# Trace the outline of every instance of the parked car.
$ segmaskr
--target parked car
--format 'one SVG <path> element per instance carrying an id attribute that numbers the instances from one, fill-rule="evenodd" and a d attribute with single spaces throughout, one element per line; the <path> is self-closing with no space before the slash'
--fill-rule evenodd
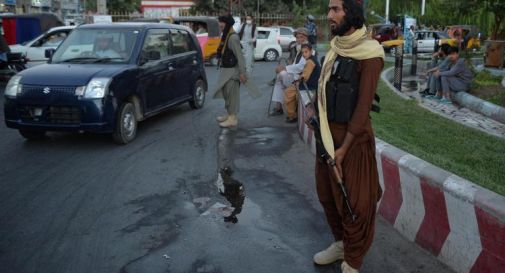
<path id="1" fill-rule="evenodd" d="M 440 40 L 447 39 L 449 39 L 449 35 L 447 33 L 440 31 L 422 30 L 418 30 L 420 31 L 415 31 L 415 37 L 417 40 L 417 51 L 420 53 L 433 53 L 435 50 L 435 45 L 438 45 Z"/>
<path id="2" fill-rule="evenodd" d="M 279 35 L 278 29 L 274 28 L 258 27 L 257 30 L 258 32 L 257 43 L 256 47 L 254 51 L 254 56 L 256 60 L 275 61 L 277 60 L 282 52 L 282 49 L 279 43 L 278 37 Z"/>
<path id="3" fill-rule="evenodd" d="M 417 49 L 418 53 L 432 53 L 439 49 L 437 47 L 444 43 L 448 43 L 452 45 L 451 39 L 449 37 L 447 33 L 439 31 L 423 30 L 415 31 L 415 36 L 417 43 Z M 394 55 L 396 52 L 396 46 L 403 44 L 405 42 L 402 38 L 400 39 L 385 41 L 381 43 L 383 46 L 386 52 L 389 52 Z"/>
<path id="4" fill-rule="evenodd" d="M 278 26 L 280 27 L 276 27 L 279 31 L 279 39 L 281 47 L 283 51 L 288 51 L 290 47 L 296 43 L 296 38 L 294 35 L 294 30 L 292 27 L 282 26 Z"/>
<path id="5" fill-rule="evenodd" d="M 375 24 L 370 26 L 372 33 L 372 37 L 380 43 L 394 39 L 396 39 L 394 31 L 395 24 Z"/>
<path id="6" fill-rule="evenodd" d="M 25 43 L 10 46 L 11 52 L 16 53 L 20 53 L 24 55 L 28 60 L 27 67 L 30 67 L 41 64 L 45 63 L 49 60 L 45 56 L 46 49 L 56 49 L 63 41 L 68 35 L 76 26 L 64 26 L 60 27 L 51 28 L 50 30 L 43 34 L 30 41 L 24 42 Z"/>
<path id="7" fill-rule="evenodd" d="M 125 144 L 133 140 L 137 133 L 137 123 L 170 107 L 186 102 L 194 109 L 204 107 L 207 84 L 201 49 L 197 39 L 189 28 L 176 25 L 143 23 L 85 24 L 75 28 L 56 51 L 50 49 L 46 51 L 46 56 L 51 58 L 49 62 L 23 71 L 12 78 L 5 89 L 4 114 L 7 127 L 17 129 L 24 138 L 31 139 L 43 138 L 47 131 L 85 131 L 103 133 L 111 133 L 116 142 Z"/>

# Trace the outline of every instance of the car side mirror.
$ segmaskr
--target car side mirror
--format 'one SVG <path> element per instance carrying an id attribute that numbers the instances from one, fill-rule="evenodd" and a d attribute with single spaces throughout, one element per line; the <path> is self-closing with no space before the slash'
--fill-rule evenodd
<path id="1" fill-rule="evenodd" d="M 46 49 L 45 52 L 45 58 L 51 59 L 54 54 L 54 51 L 55 53 L 56 49 Z"/>

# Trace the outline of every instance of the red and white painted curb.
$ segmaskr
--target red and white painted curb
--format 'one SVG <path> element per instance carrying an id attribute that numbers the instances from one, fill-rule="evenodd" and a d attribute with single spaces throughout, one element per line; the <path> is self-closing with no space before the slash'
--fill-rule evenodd
<path id="1" fill-rule="evenodd" d="M 378 213 L 389 222 L 404 236 L 430 252 L 441 261 L 456 271 L 462 273 L 488 273 L 505 272 L 505 197 L 478 186 L 462 178 L 450 173 L 377 139 L 376 144 L 376 157 L 380 180 L 383 191 L 383 196 L 378 205 Z M 303 123 L 304 117 L 304 104 L 309 101 L 302 95 L 298 108 L 300 137 L 310 146 L 313 153 L 315 153 L 315 143 L 313 132 Z"/>

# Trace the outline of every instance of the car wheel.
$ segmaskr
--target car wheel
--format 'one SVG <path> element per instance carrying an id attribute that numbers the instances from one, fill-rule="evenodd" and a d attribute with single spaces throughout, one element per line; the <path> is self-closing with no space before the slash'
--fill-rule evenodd
<path id="1" fill-rule="evenodd" d="M 277 60 L 279 56 L 279 53 L 274 49 L 269 49 L 265 52 L 264 57 L 264 59 L 267 61 L 272 62 Z"/>
<path id="2" fill-rule="evenodd" d="M 193 94 L 193 98 L 189 101 L 189 104 L 192 109 L 199 109 L 203 107 L 205 102 L 206 91 L 206 87 L 204 82 L 200 79 L 196 81 Z"/>
<path id="3" fill-rule="evenodd" d="M 216 55 L 215 55 L 213 56 L 209 59 L 209 61 L 210 65 L 215 66 L 217 66 L 218 65 L 219 61 Z"/>
<path id="4" fill-rule="evenodd" d="M 138 123 L 137 122 L 135 112 L 135 108 L 133 104 L 128 102 L 122 104 L 119 110 L 116 122 L 116 127 L 113 133 L 113 140 L 119 144 L 126 144 L 132 141 L 136 136 Z"/>
<path id="5" fill-rule="evenodd" d="M 20 129 L 19 132 L 21 136 L 28 140 L 40 140 L 46 137 L 46 131 L 34 130 L 26 130 Z"/>

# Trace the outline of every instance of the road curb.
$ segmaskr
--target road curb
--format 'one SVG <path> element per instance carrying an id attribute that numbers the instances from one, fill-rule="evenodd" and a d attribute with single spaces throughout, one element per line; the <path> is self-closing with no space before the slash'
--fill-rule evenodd
<path id="1" fill-rule="evenodd" d="M 482 273 L 497 272 L 505 267 L 505 197 L 483 188 L 471 182 L 435 166 L 401 150 L 379 139 L 376 139 L 376 157 L 380 181 L 383 191 L 383 196 L 378 205 L 378 213 L 395 227 L 405 237 L 430 252 L 442 262 L 459 273 Z M 311 150 L 315 155 L 315 142 L 312 130 L 306 126 L 303 122 L 299 122 L 298 127 L 301 139 L 310 146 Z M 304 106 L 308 101 L 307 97 L 301 96 L 298 109 L 299 121 L 304 121 Z"/>
<path id="2" fill-rule="evenodd" d="M 481 114 L 499 122 L 505 123 L 505 108 L 499 106 L 489 102 L 481 99 L 465 92 L 458 92 L 453 94 L 454 99 L 461 105 L 471 110 Z"/>

